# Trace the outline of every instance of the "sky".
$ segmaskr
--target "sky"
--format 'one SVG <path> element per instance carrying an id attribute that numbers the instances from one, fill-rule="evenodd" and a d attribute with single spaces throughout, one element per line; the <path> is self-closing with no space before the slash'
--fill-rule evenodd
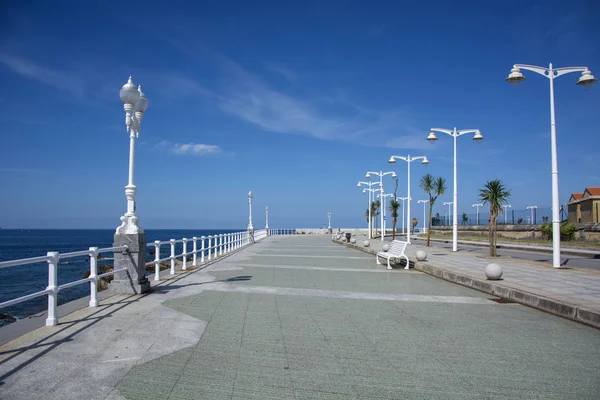
<path id="1" fill-rule="evenodd" d="M 119 90 L 131 75 L 150 99 L 136 146 L 135 165 L 137 213 L 143 228 L 245 228 L 248 223 L 248 191 L 253 191 L 253 227 L 263 228 L 268 205 L 270 228 L 322 227 L 330 211 L 332 227 L 364 227 L 368 198 L 356 186 L 368 171 L 394 171 L 399 175 L 397 196 L 407 196 L 407 163 L 387 164 L 390 155 L 428 156 L 430 165 L 411 164 L 413 216 L 422 219 L 422 206 L 416 200 L 427 198 L 417 183 L 426 172 L 446 178 L 448 189 L 437 201 L 433 211 L 442 214 L 444 201 L 452 201 L 453 171 L 453 144 L 451 136 L 440 134 L 434 146 L 425 140 L 431 127 L 480 130 L 485 139 L 477 145 L 468 134 L 457 139 L 458 211 L 471 214 L 485 181 L 499 178 L 511 191 L 512 209 L 551 206 L 551 169 L 549 79 L 523 70 L 527 80 L 516 89 L 504 81 L 514 64 L 586 66 L 600 79 L 600 3 L 589 1 L 521 1 L 514 7 L 498 1 L 367 1 L 221 1 L 117 2 L 93 1 L 3 1 L 0 17 L 0 228 L 116 228 L 127 206 L 124 191 L 128 175 L 129 142 Z M 581 74 L 572 72 L 555 80 L 560 202 L 564 205 L 571 193 L 600 184 L 600 83 L 588 92 L 575 85 Z M 383 179 L 385 192 L 393 192 L 395 184 L 389 176 Z"/>

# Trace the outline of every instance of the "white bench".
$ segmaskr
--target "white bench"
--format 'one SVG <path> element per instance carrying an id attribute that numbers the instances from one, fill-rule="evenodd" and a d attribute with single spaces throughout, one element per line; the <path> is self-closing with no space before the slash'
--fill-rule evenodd
<path id="1" fill-rule="evenodd" d="M 378 265 L 382 265 L 378 258 L 381 257 L 387 260 L 387 270 L 392 269 L 390 262 L 391 258 L 406 258 L 406 267 L 403 269 L 409 269 L 410 267 L 409 262 L 409 258 L 405 255 L 405 251 L 408 245 L 408 242 L 397 240 L 393 240 L 388 251 L 389 252 L 378 252 L 376 255 L 376 260 Z"/>

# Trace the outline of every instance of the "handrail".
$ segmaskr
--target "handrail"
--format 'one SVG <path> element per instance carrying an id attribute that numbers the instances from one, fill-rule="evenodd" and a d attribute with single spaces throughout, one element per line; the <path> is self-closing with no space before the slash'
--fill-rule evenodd
<path id="1" fill-rule="evenodd" d="M 10 267 L 44 262 L 48 263 L 48 286 L 43 290 L 0 303 L 0 308 L 2 308 L 43 296 L 48 296 L 48 303 L 46 325 L 50 326 L 58 324 L 57 312 L 58 298 L 59 291 L 86 283 L 90 283 L 90 296 L 89 307 L 95 307 L 99 305 L 97 298 L 98 279 L 114 275 L 119 272 L 126 272 L 128 268 L 121 268 L 99 274 L 97 265 L 98 255 L 104 253 L 129 252 L 128 245 L 119 246 L 103 248 L 91 247 L 87 250 L 64 253 L 54 252 L 49 252 L 44 256 L 34 257 L 0 262 L 0 269 Z M 160 280 L 160 263 L 170 261 L 170 274 L 175 274 L 175 261 L 181 259 L 181 270 L 186 270 L 189 264 L 188 256 L 192 257 L 192 266 L 209 262 L 274 234 L 292 234 L 293 230 L 282 230 L 278 233 L 274 230 L 262 229 L 254 231 L 252 236 L 248 231 L 242 231 L 188 238 L 174 239 L 163 241 L 156 241 L 146 244 L 148 248 L 154 247 L 154 260 L 145 263 L 145 267 L 155 265 L 154 280 Z M 89 277 L 58 285 L 58 276 L 60 259 L 89 256 L 90 272 Z M 170 246 L 170 253 L 161 258 L 161 247 L 166 245 Z M 177 244 L 182 244 L 183 248 L 177 255 L 175 249 Z M 190 244 L 193 248 L 188 252 Z"/>

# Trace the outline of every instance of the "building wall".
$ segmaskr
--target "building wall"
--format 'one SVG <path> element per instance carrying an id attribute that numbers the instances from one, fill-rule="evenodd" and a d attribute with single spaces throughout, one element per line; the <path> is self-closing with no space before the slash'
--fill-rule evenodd
<path id="1" fill-rule="evenodd" d="M 578 223 L 578 213 L 577 215 L 578 207 L 578 203 L 574 203 L 576 204 L 569 204 L 568 207 L 568 222 L 573 223 Z"/>

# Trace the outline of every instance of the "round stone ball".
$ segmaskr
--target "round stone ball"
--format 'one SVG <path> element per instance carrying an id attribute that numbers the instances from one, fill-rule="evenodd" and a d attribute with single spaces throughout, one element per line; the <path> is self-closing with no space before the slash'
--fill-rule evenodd
<path id="1" fill-rule="evenodd" d="M 342 241 L 345 242 L 347 241 L 347 239 L 344 235 L 344 237 L 342 237 Z"/>
<path id="2" fill-rule="evenodd" d="M 418 250 L 416 253 L 416 259 L 419 261 L 425 261 L 427 258 L 427 254 L 426 252 L 422 250 Z"/>
<path id="3" fill-rule="evenodd" d="M 356 242 L 356 238 L 352 237 L 350 242 L 353 244 L 357 243 Z"/>
<path id="4" fill-rule="evenodd" d="M 389 251 L 390 246 L 389 245 L 388 243 L 384 243 L 382 247 L 382 250 L 385 252 Z"/>
<path id="5" fill-rule="evenodd" d="M 369 240 L 365 240 L 363 243 L 364 247 L 368 247 L 370 246 L 370 242 Z"/>
<path id="6" fill-rule="evenodd" d="M 341 236 L 340 235 L 336 235 L 336 240 L 340 240 L 341 238 Z"/>
<path id="7" fill-rule="evenodd" d="M 366 237 L 368 235 L 365 233 L 363 233 L 363 236 Z"/>
<path id="8" fill-rule="evenodd" d="M 488 280 L 499 280 L 501 277 L 503 273 L 503 269 L 501 265 L 494 263 L 492 263 L 487 265 L 485 269 L 485 273 L 487 277 Z"/>

